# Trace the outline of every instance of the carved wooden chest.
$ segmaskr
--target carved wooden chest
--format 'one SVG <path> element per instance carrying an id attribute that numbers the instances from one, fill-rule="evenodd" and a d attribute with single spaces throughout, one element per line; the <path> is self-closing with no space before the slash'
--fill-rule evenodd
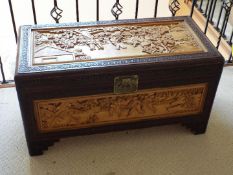
<path id="1" fill-rule="evenodd" d="M 151 126 L 178 122 L 188 127 L 196 134 L 205 133 L 211 109 L 224 62 L 223 58 L 189 17 L 171 18 L 128 20 L 88 23 L 54 24 L 49 25 L 23 26 L 20 29 L 18 60 L 15 79 L 29 151 L 30 155 L 38 155 L 49 146 L 62 137 L 77 135 L 90 134 L 118 130 Z"/>

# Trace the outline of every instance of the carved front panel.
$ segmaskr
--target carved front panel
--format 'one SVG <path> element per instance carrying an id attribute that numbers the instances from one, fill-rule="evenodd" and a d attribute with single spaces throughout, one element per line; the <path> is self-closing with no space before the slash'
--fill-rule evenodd
<path id="1" fill-rule="evenodd" d="M 137 92 L 128 94 L 103 94 L 88 96 L 83 96 L 63 98 L 56 99 L 40 100 L 34 101 L 35 114 L 38 127 L 41 132 L 51 132 L 61 130 L 68 130 L 109 124 L 126 122 L 156 118 L 165 118 L 196 114 L 202 112 L 207 88 L 207 84 L 193 84 L 195 85 L 191 85 L 163 88 L 158 88 L 145 90 L 141 90 Z"/>

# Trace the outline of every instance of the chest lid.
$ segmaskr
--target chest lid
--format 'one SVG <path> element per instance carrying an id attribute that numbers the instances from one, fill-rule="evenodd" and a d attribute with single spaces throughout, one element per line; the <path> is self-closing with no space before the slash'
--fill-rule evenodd
<path id="1" fill-rule="evenodd" d="M 82 23 L 56 24 L 44 25 L 22 26 L 21 29 L 18 56 L 18 64 L 17 73 L 27 73 L 66 70 L 123 65 L 153 62 L 180 59 L 193 59 L 187 55 L 197 55 L 217 54 L 216 50 L 204 36 L 194 23 L 190 17 L 179 17 L 177 18 L 145 19 L 135 20 L 128 20 Z"/>

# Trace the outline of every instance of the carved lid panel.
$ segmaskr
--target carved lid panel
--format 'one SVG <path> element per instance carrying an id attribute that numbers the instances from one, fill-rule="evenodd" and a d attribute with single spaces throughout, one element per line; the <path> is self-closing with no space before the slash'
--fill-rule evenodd
<path id="1" fill-rule="evenodd" d="M 193 21 L 190 17 L 176 17 L 174 18 L 159 18 L 110 21 L 106 21 L 82 23 L 47 24 L 22 26 L 20 30 L 20 35 L 18 57 L 18 64 L 17 73 L 29 73 L 64 70 L 79 70 L 85 68 L 103 67 L 112 66 L 137 64 L 183 60 L 190 60 L 210 57 L 210 55 L 216 56 L 220 56 L 217 51 Z"/>
<path id="2" fill-rule="evenodd" d="M 157 57 L 163 55 L 174 55 L 196 53 L 204 52 L 205 49 L 190 27 L 183 21 L 178 21 L 176 22 L 170 21 L 164 23 L 146 22 L 142 23 L 126 24 L 99 25 L 83 27 L 50 29 L 45 29 L 33 30 L 32 61 L 32 65 L 54 64 L 58 64 L 72 62 L 83 62 L 100 60 L 136 58 L 141 58 L 151 56 Z"/>

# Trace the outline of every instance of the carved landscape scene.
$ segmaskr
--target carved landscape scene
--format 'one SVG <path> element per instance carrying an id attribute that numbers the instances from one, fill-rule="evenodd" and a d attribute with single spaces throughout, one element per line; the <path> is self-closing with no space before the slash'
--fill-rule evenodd
<path id="1" fill-rule="evenodd" d="M 83 128 L 92 126 L 131 121 L 153 118 L 163 118 L 196 114 L 200 113 L 202 111 L 205 98 L 206 88 L 206 84 L 196 84 L 189 86 L 175 87 L 158 89 L 144 90 L 135 93 L 125 94 L 105 94 L 89 96 L 72 97 L 59 99 L 38 100 L 34 102 L 35 112 L 38 127 L 41 132 L 50 132 L 60 130 Z"/>
<path id="2" fill-rule="evenodd" d="M 137 57 L 142 57 L 166 55 L 172 55 L 193 53 L 202 52 L 205 50 L 201 43 L 185 22 L 182 21 L 178 22 L 154 23 L 146 23 L 124 24 L 118 25 L 105 25 L 71 28 L 49 29 L 33 30 L 33 65 L 46 64 L 53 64 L 71 62 L 80 62 L 110 59 L 123 59 Z"/>

